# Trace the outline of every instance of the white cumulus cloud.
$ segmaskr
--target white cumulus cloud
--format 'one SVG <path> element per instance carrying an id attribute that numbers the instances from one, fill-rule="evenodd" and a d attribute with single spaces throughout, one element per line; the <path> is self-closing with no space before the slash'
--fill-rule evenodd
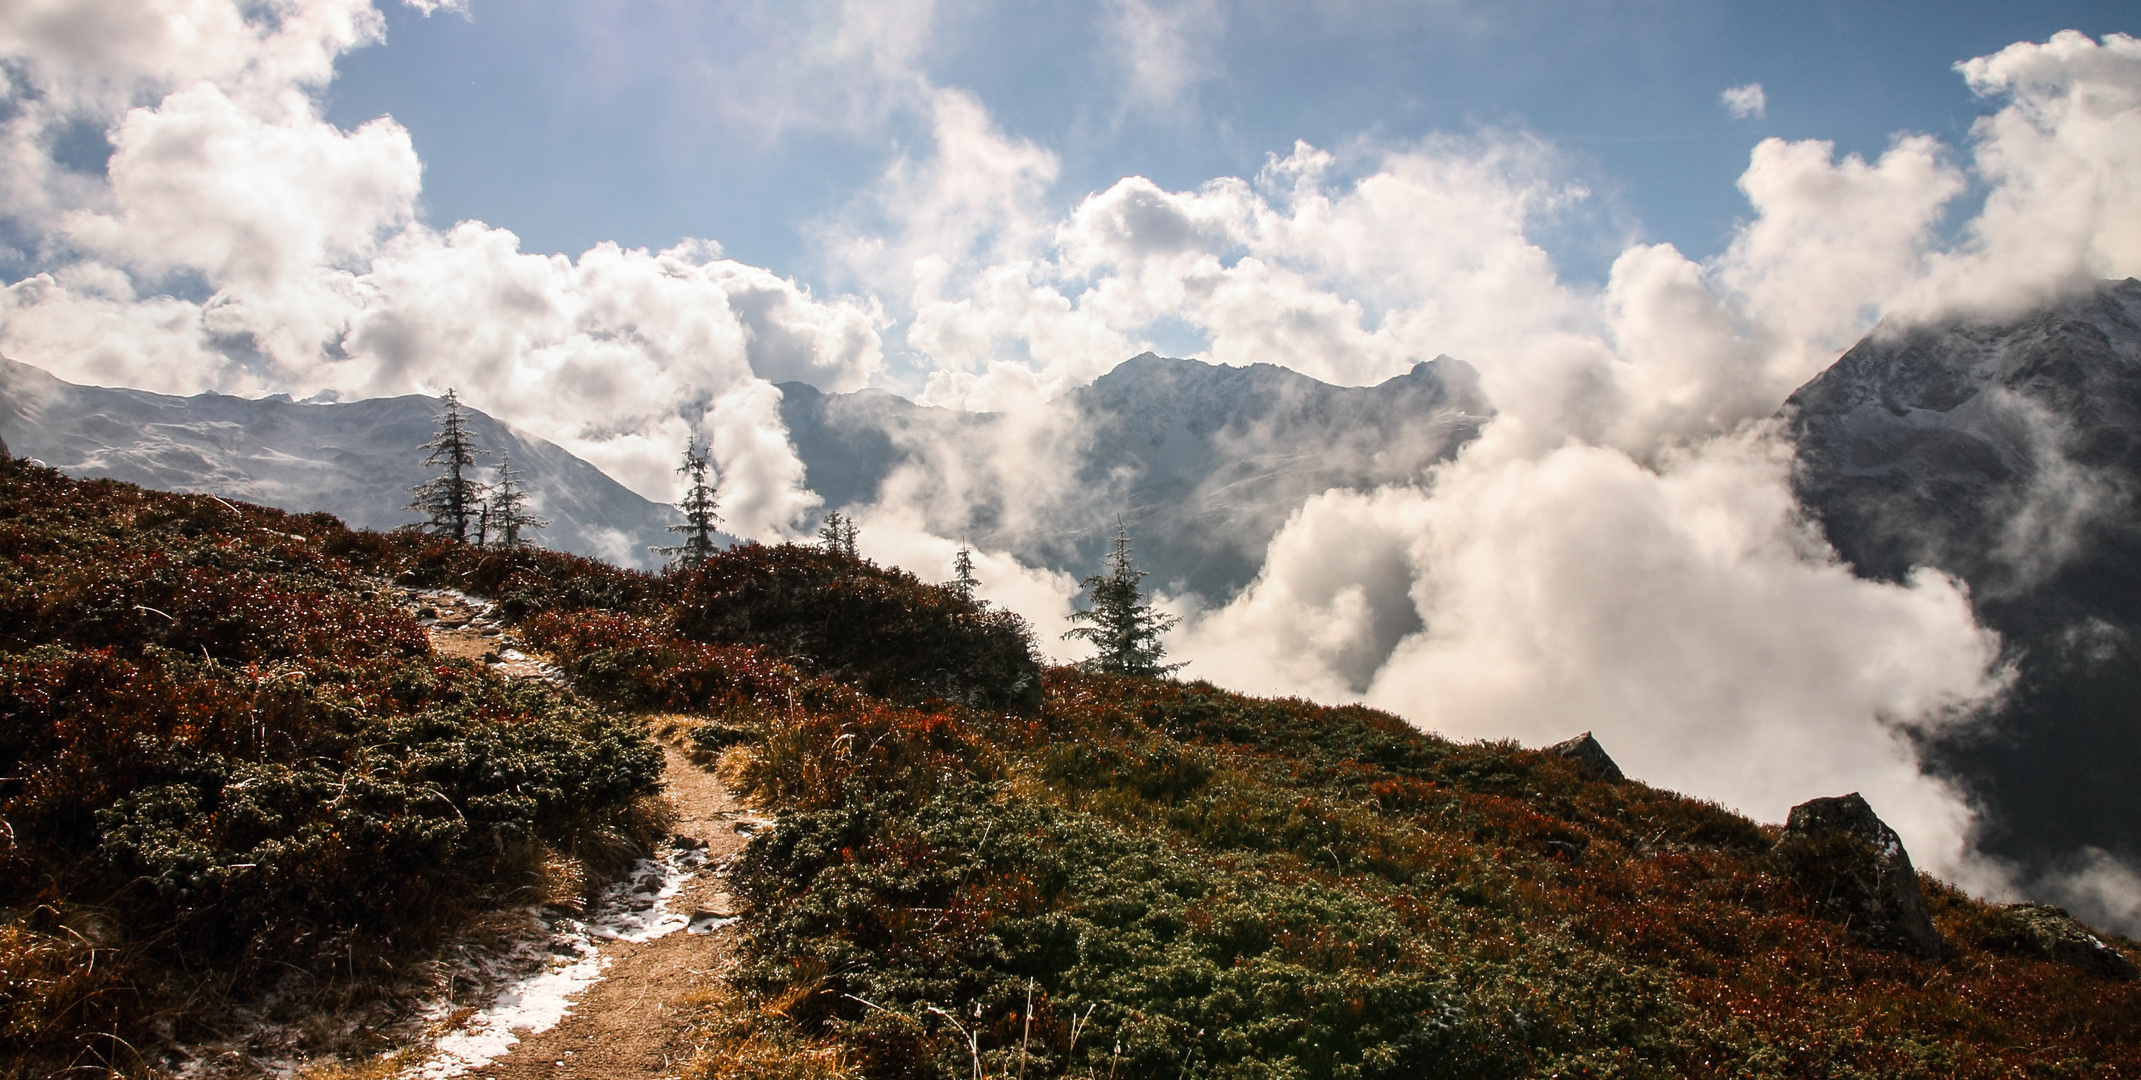
<path id="1" fill-rule="evenodd" d="M 718 245 L 690 240 L 660 253 L 602 244 L 574 258 L 523 253 L 514 234 L 472 221 L 436 231 L 416 221 L 422 168 L 405 130 L 385 117 L 345 132 L 322 118 L 317 97 L 341 51 L 378 39 L 380 16 L 369 4 L 308 0 L 265 12 L 224 0 L 166 0 L 162 3 L 11 7 L 0 21 L 0 51 L 35 85 L 13 86 L 12 155 L 43 153 L 36 125 L 57 122 L 61 107 L 107 121 L 113 151 L 104 176 L 60 183 L 53 162 L 4 188 L 8 216 L 43 229 L 53 268 L 10 285 L 0 297 L 0 350 L 66 378 L 176 392 L 392 394 L 460 389 L 465 400 L 586 457 L 644 494 L 665 499 L 674 492 L 673 464 L 690 432 L 713 430 L 730 526 L 745 535 L 774 539 L 799 526 L 814 502 L 780 423 L 772 380 L 803 379 L 834 390 L 865 386 L 880 364 L 881 309 L 867 298 L 820 299 L 791 279 L 720 257 Z M 172 276 L 192 275 L 208 294 L 199 301 L 164 294 Z M 97 35 L 109 32 L 129 45 L 107 49 Z"/>

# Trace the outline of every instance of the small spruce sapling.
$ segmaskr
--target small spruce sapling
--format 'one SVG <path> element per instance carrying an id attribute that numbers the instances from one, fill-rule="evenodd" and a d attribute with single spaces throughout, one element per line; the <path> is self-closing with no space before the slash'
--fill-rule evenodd
<path id="1" fill-rule="evenodd" d="M 1070 614 L 1073 622 L 1090 623 L 1065 632 L 1063 638 L 1091 641 L 1100 652 L 1077 666 L 1093 673 L 1156 677 L 1178 671 L 1185 663 L 1163 664 L 1164 647 L 1158 638 L 1179 621 L 1177 616 L 1158 611 L 1145 597 L 1141 584 L 1146 573 L 1134 567 L 1131 539 L 1119 521 L 1105 571 L 1086 578 L 1081 585 L 1091 594 L 1092 608 Z"/>
<path id="2" fill-rule="evenodd" d="M 422 464 L 438 470 L 437 475 L 411 489 L 415 499 L 404 508 L 424 513 L 428 520 L 421 526 L 436 534 L 466 541 L 472 520 L 479 515 L 483 492 L 481 484 L 466 474 L 486 452 L 476 446 L 454 389 L 450 387 L 443 398 L 435 436 L 418 447 L 429 452 Z"/>
<path id="3" fill-rule="evenodd" d="M 970 549 L 963 540 L 953 563 L 954 577 L 948 584 L 963 598 L 970 601 L 974 600 L 974 591 L 981 583 L 974 575 L 974 565 Z"/>
<path id="4" fill-rule="evenodd" d="M 828 513 L 819 531 L 819 538 L 826 551 L 859 559 L 857 544 L 859 529 L 852 518 L 837 511 Z"/>
<path id="5" fill-rule="evenodd" d="M 683 534 L 683 544 L 654 548 L 657 553 L 670 557 L 674 565 L 682 569 L 692 569 L 715 553 L 715 538 L 720 522 L 710 459 L 710 446 L 702 449 L 695 439 L 687 443 L 683 462 L 677 471 L 688 480 L 684 499 L 673 505 L 686 516 L 684 523 L 667 526 L 668 531 Z"/>
<path id="6" fill-rule="evenodd" d="M 496 532 L 495 545 L 507 549 L 523 547 L 528 543 L 525 532 L 546 528 L 551 522 L 535 516 L 526 510 L 527 497 L 516 473 L 511 470 L 508 454 L 502 450 L 496 481 L 484 506 L 483 527 L 485 533 Z"/>

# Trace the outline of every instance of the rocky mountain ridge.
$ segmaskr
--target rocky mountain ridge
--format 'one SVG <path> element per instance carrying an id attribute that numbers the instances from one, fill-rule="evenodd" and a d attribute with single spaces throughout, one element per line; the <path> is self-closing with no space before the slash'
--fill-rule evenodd
<path id="1" fill-rule="evenodd" d="M 433 434 L 438 399 L 415 395 L 337 403 L 297 402 L 284 395 L 254 399 L 211 393 L 185 397 L 67 383 L 40 369 L 0 357 L 0 436 L 17 452 L 79 477 L 110 478 L 161 489 L 202 492 L 300 512 L 327 511 L 355 527 L 385 530 L 416 520 L 408 490 L 427 476 L 416 447 Z M 488 477 L 505 451 L 529 496 L 529 510 L 551 523 L 533 539 L 544 546 L 639 568 L 659 563 L 648 547 L 675 541 L 665 527 L 681 518 L 668 506 L 648 501 L 552 442 L 521 434 L 479 410 L 465 409 L 476 442 L 494 455 L 479 462 L 480 475 Z"/>
<path id="2" fill-rule="evenodd" d="M 976 414 L 920 406 L 879 390 L 827 395 L 798 382 L 783 384 L 783 418 L 813 487 L 829 510 L 875 503 L 905 466 L 926 465 L 937 475 L 993 477 L 1000 485 L 978 484 L 937 506 L 925 490 L 913 503 L 940 535 L 964 535 L 1037 564 L 1082 575 L 1097 569 L 1106 537 L 1119 518 L 1139 537 L 1139 563 L 1158 585 L 1223 603 L 1254 579 L 1271 539 L 1303 501 L 1326 490 L 1423 482 L 1430 467 L 1453 456 L 1494 415 L 1472 367 L 1448 356 L 1417 364 L 1405 374 L 1370 387 L 1334 386 L 1274 365 L 1227 366 L 1145 353 L 1029 414 Z"/>

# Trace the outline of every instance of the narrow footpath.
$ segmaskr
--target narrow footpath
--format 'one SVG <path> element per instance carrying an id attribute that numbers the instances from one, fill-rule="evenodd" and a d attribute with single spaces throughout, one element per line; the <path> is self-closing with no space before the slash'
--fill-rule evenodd
<path id="1" fill-rule="evenodd" d="M 716 879 L 716 869 L 740 851 L 756 821 L 716 779 L 672 746 L 665 746 L 667 795 L 678 811 L 674 834 L 707 842 L 709 862 L 687 877 L 669 909 L 692 915 L 692 927 L 644 942 L 608 941 L 598 947 L 610 963 L 603 978 L 582 995 L 566 1018 L 548 1031 L 524 1036 L 508 1054 L 464 1075 L 509 1080 L 541 1078 L 586 1078 L 592 1080 L 675 1077 L 694 1054 L 681 1019 L 685 999 L 705 989 L 730 955 L 734 902 Z M 691 931 L 719 923 L 703 934 Z"/>
<path id="2" fill-rule="evenodd" d="M 596 947 L 606 963 L 602 978 L 580 994 L 563 1020 L 543 1032 L 519 1032 L 519 1041 L 505 1054 L 458 1075 L 496 1080 L 632 1080 L 677 1077 L 695 1053 L 687 1038 L 689 1000 L 707 991 L 733 955 L 736 902 L 724 889 L 720 873 L 739 853 L 754 831 L 771 824 L 742 805 L 716 776 L 692 762 L 681 749 L 665 742 L 665 796 L 676 811 L 672 833 L 679 847 L 704 847 L 705 861 L 683 877 L 677 892 L 663 901 L 668 911 L 689 917 L 689 925 L 646 941 L 603 940 Z M 437 652 L 486 662 L 510 677 L 555 677 L 546 664 L 503 645 L 501 633 L 481 602 L 441 590 L 411 597 L 420 614 L 430 612 L 427 627 Z"/>

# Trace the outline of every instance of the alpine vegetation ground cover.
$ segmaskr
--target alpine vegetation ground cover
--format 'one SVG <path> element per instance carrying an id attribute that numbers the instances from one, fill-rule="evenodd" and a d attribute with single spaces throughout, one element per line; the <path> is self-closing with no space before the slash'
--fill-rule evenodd
<path id="1" fill-rule="evenodd" d="M 4 856 L 0 1038 L 17 1069 L 84 1061 L 151 1076 L 153 1053 L 211 1015 L 198 987 L 232 998 L 300 985 L 324 1009 L 486 909 L 528 900 L 549 862 L 648 832 L 657 755 L 631 714 L 651 715 L 771 819 L 729 871 L 741 936 L 705 936 L 707 984 L 692 1022 L 691 1077 L 2116 1077 L 2141 1072 L 2141 995 L 2132 942 L 2093 933 L 2051 908 L 1986 904 L 1906 867 L 1869 811 L 1867 833 L 1787 831 L 1617 775 L 1593 743 L 1587 756 L 1441 739 L 1372 709 L 1251 698 L 1167 676 L 1042 667 L 1018 616 L 836 548 L 744 544 L 655 575 L 540 550 L 483 548 L 435 535 L 352 533 L 327 520 L 91 482 L 12 462 L 0 467 L 0 743 Z M 505 683 L 478 665 L 435 656 L 386 583 L 483 596 L 573 687 Z M 1905 949 L 1860 921 L 1879 897 L 1906 892 L 1930 924 L 1925 948 Z"/>
<path id="2" fill-rule="evenodd" d="M 528 629 L 592 693 L 687 714 L 698 750 L 781 821 L 750 844 L 730 883 L 747 902 L 740 959 L 707 1019 L 699 1076 L 1885 1076 L 2128 1075 L 2141 1059 L 2141 983 L 2067 960 L 2026 930 L 2037 909 L 1983 904 L 1928 876 L 1912 875 L 1943 945 L 1937 959 L 1892 949 L 1835 913 L 1835 898 L 1880 850 L 1850 835 L 1805 842 L 1716 806 L 1629 781 L 1583 757 L 1437 739 L 1377 710 L 1248 698 L 1201 683 L 1050 668 L 1026 697 L 1019 622 L 962 594 L 824 547 L 744 546 L 711 557 L 693 574 L 650 577 L 587 566 L 586 586 L 543 585 L 621 601 L 575 607 L 528 596 Z M 475 580 L 506 563 L 442 546 L 438 573 Z M 2097 959 L 2116 967 L 2133 944 L 2111 938 Z"/>
<path id="3" fill-rule="evenodd" d="M 76 1068 L 153 1074 L 163 1064 L 154 1049 L 222 1033 L 227 1002 L 275 999 L 318 1014 L 353 1008 L 449 934 L 485 912 L 546 895 L 545 861 L 630 844 L 658 779 L 661 755 L 639 729 L 541 682 L 507 683 L 477 664 L 433 655 L 421 627 L 357 564 L 388 549 L 381 537 L 353 535 L 325 515 L 302 516 L 107 482 L 79 483 L 19 461 L 0 462 L 0 1027 L 0 1061 L 13 1076 Z"/>

